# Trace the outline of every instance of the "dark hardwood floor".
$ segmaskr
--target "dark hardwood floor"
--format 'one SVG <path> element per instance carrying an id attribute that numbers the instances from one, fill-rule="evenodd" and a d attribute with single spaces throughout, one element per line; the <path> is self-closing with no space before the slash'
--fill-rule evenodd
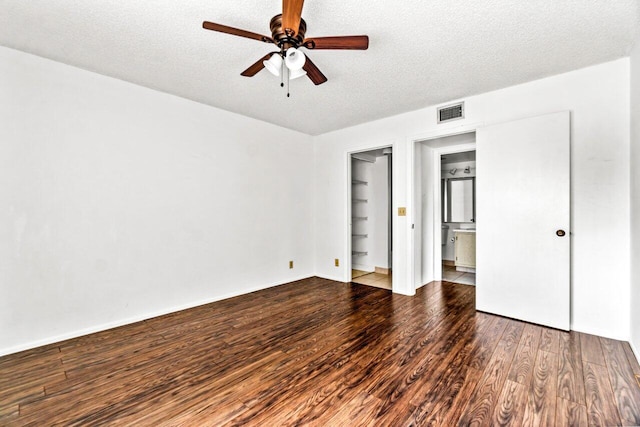
<path id="1" fill-rule="evenodd" d="M 0 358 L 0 425 L 244 425 L 267 426 L 294 425 L 393 425 L 519 425 L 523 426 L 640 425 L 640 388 L 634 375 L 640 375 L 640 368 L 627 343 L 579 333 L 568 333 L 474 311 L 475 287 L 436 281 L 419 289 L 415 298 L 396 295 L 382 289 L 313 278 Z"/>

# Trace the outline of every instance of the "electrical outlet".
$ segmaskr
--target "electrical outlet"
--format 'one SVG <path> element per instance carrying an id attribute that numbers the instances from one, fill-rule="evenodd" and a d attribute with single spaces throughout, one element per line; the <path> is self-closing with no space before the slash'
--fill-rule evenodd
<path id="1" fill-rule="evenodd" d="M 336 258 L 334 262 L 335 266 L 338 267 L 339 267 L 339 259 Z"/>
<path id="2" fill-rule="evenodd" d="M 398 216 L 406 216 L 406 207 L 399 207 L 398 210 Z"/>
<path id="3" fill-rule="evenodd" d="M 293 260 L 289 261 L 289 268 L 292 269 L 293 269 L 294 262 L 292 261 Z"/>

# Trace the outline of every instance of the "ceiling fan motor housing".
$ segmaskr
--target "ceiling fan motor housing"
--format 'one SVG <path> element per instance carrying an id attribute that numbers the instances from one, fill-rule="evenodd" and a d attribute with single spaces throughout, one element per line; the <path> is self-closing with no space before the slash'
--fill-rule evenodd
<path id="1" fill-rule="evenodd" d="M 282 25 L 282 14 L 278 14 L 271 19 L 270 24 L 270 28 L 272 33 L 272 37 L 276 44 L 283 50 L 293 47 L 297 48 L 302 45 L 306 31 L 306 22 L 301 18 L 298 31 L 293 38 Z"/>

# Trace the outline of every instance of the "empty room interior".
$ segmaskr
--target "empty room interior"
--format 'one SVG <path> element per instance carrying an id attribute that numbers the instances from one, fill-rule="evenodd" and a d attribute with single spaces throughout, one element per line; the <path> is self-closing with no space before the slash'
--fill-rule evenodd
<path id="1" fill-rule="evenodd" d="M 248 425 L 389 426 L 430 425 L 640 426 L 640 6 L 636 0 L 591 2 L 571 0 L 350 2 L 313 0 L 193 2 L 26 2 L 0 1 L 0 392 L 0 425 Z"/>

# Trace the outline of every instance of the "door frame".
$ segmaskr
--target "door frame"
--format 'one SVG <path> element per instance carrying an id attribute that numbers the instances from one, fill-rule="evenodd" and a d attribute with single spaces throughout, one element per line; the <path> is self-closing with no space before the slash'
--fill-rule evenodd
<path id="1" fill-rule="evenodd" d="M 408 240 L 407 277 L 411 279 L 409 287 L 415 294 L 416 284 L 416 256 L 422 257 L 422 251 L 417 243 L 422 241 L 422 236 L 415 237 L 415 223 L 422 220 L 422 213 L 418 206 L 421 202 L 421 198 L 416 196 L 416 180 L 420 179 L 424 165 L 416 166 L 416 150 L 417 144 L 422 144 L 428 141 L 442 138 L 476 132 L 479 127 L 483 126 L 484 122 L 474 122 L 468 124 L 445 128 L 426 133 L 413 136 L 407 139 L 408 148 L 407 152 L 408 162 L 407 212 L 410 216 L 409 221 L 411 225 L 410 235 Z M 442 147 L 433 147 L 433 161 L 431 166 L 433 171 L 434 185 L 431 190 L 434 194 L 433 219 L 433 224 L 428 224 L 423 233 L 430 230 L 433 236 L 433 271 L 425 277 L 421 274 L 421 281 L 442 280 L 441 213 L 440 177 L 441 173 L 440 158 L 441 154 L 450 154 L 456 152 L 471 151 L 476 149 L 475 143 L 460 144 Z"/>

